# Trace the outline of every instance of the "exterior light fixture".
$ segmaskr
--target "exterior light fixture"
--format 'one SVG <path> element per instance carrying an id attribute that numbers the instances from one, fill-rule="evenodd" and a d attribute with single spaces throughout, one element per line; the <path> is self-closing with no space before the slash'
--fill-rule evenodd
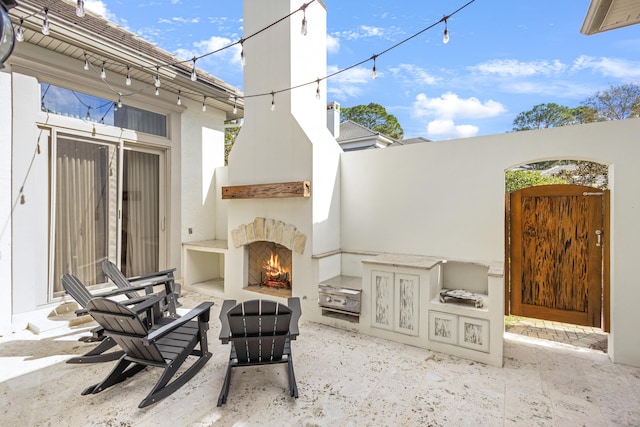
<path id="1" fill-rule="evenodd" d="M 15 0 L 0 0 L 0 69 L 4 68 L 4 63 L 12 53 L 15 45 L 15 36 L 14 29 L 9 16 L 8 10 L 16 6 L 17 4 Z"/>

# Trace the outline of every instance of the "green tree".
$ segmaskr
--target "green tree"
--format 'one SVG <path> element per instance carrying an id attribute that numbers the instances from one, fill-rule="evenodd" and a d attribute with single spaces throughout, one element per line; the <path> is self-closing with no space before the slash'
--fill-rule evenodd
<path id="1" fill-rule="evenodd" d="M 640 117 L 640 85 L 636 84 L 624 84 L 617 86 L 612 86 L 607 90 L 598 92 L 593 96 L 586 99 L 583 103 L 585 106 L 591 108 L 596 111 L 601 120 L 620 120 L 629 118 Z"/>
<path id="2" fill-rule="evenodd" d="M 225 122 L 226 127 L 225 128 L 225 154 L 224 152 L 225 160 L 225 167 L 228 163 L 228 157 L 231 150 L 238 134 L 241 128 L 237 120 L 232 120 Z M 238 126 L 232 126 L 236 124 Z"/>
<path id="3" fill-rule="evenodd" d="M 565 179 L 553 176 L 549 176 L 543 175 L 540 171 L 522 170 L 510 170 L 512 171 L 507 171 L 505 175 L 506 191 L 508 193 L 527 187 L 553 184 L 565 184 L 567 183 Z"/>
<path id="4" fill-rule="evenodd" d="M 395 139 L 400 140 L 403 138 L 404 132 L 397 119 L 394 115 L 388 113 L 384 107 L 375 103 L 371 103 L 367 105 L 359 105 L 352 107 L 346 107 L 341 109 L 341 121 L 351 120 L 364 126 L 374 131 Z"/>
<path id="5" fill-rule="evenodd" d="M 536 104 L 531 110 L 523 112 L 517 115 L 513 123 L 513 131 L 520 131 L 556 127 L 563 126 L 576 123 L 578 119 L 577 115 L 582 114 L 581 110 L 571 108 L 554 103 Z"/>

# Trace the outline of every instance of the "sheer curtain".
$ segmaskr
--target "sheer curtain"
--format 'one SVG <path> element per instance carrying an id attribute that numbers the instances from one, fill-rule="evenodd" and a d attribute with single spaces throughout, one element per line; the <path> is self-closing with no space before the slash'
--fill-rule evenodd
<path id="1" fill-rule="evenodd" d="M 121 268 L 125 275 L 132 276 L 158 271 L 159 257 L 159 155 L 128 150 L 124 153 L 122 245 Z"/>
<path id="2" fill-rule="evenodd" d="M 60 279 L 63 273 L 71 273 L 80 278 L 87 286 L 105 282 L 99 263 L 109 255 L 109 233 L 115 226 L 110 219 L 110 204 L 115 204 L 115 198 L 117 174 L 117 166 L 113 165 L 116 153 L 116 147 L 58 138 L 56 148 L 55 205 L 54 292 L 62 291 Z"/>

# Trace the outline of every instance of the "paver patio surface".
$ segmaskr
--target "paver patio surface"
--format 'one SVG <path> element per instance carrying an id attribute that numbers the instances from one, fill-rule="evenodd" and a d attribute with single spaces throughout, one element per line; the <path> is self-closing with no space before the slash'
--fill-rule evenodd
<path id="1" fill-rule="evenodd" d="M 99 394 L 88 396 L 79 395 L 83 389 L 103 378 L 115 362 L 89 365 L 72 365 L 64 363 L 69 357 L 83 353 L 94 345 L 76 341 L 79 336 L 86 335 L 93 323 L 70 328 L 65 326 L 36 335 L 27 330 L 6 334 L 0 338 L 0 425 L 30 426 L 523 426 L 640 426 L 640 369 L 612 363 L 604 352 L 509 333 L 505 334 L 504 368 L 497 368 L 431 351 L 313 323 L 301 321 L 299 339 L 293 342 L 294 366 L 300 394 L 297 400 L 289 398 L 285 364 L 234 370 L 228 403 L 219 409 L 216 403 L 225 372 L 229 348 L 220 344 L 218 314 L 222 301 L 186 289 L 182 299 L 184 312 L 203 300 L 214 300 L 208 344 L 214 356 L 195 377 L 171 396 L 145 409 L 136 408 L 156 381 L 161 369 L 149 369 Z"/>

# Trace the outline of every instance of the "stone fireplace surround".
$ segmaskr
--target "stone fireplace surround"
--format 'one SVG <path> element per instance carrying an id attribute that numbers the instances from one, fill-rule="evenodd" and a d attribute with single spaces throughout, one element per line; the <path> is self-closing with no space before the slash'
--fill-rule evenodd
<path id="1" fill-rule="evenodd" d="M 253 222 L 247 224 L 243 224 L 231 231 L 231 236 L 235 249 L 258 241 L 266 241 L 279 244 L 291 250 L 295 253 L 302 255 L 304 252 L 307 238 L 306 235 L 298 231 L 294 225 L 285 223 L 279 220 L 256 217 Z"/>

